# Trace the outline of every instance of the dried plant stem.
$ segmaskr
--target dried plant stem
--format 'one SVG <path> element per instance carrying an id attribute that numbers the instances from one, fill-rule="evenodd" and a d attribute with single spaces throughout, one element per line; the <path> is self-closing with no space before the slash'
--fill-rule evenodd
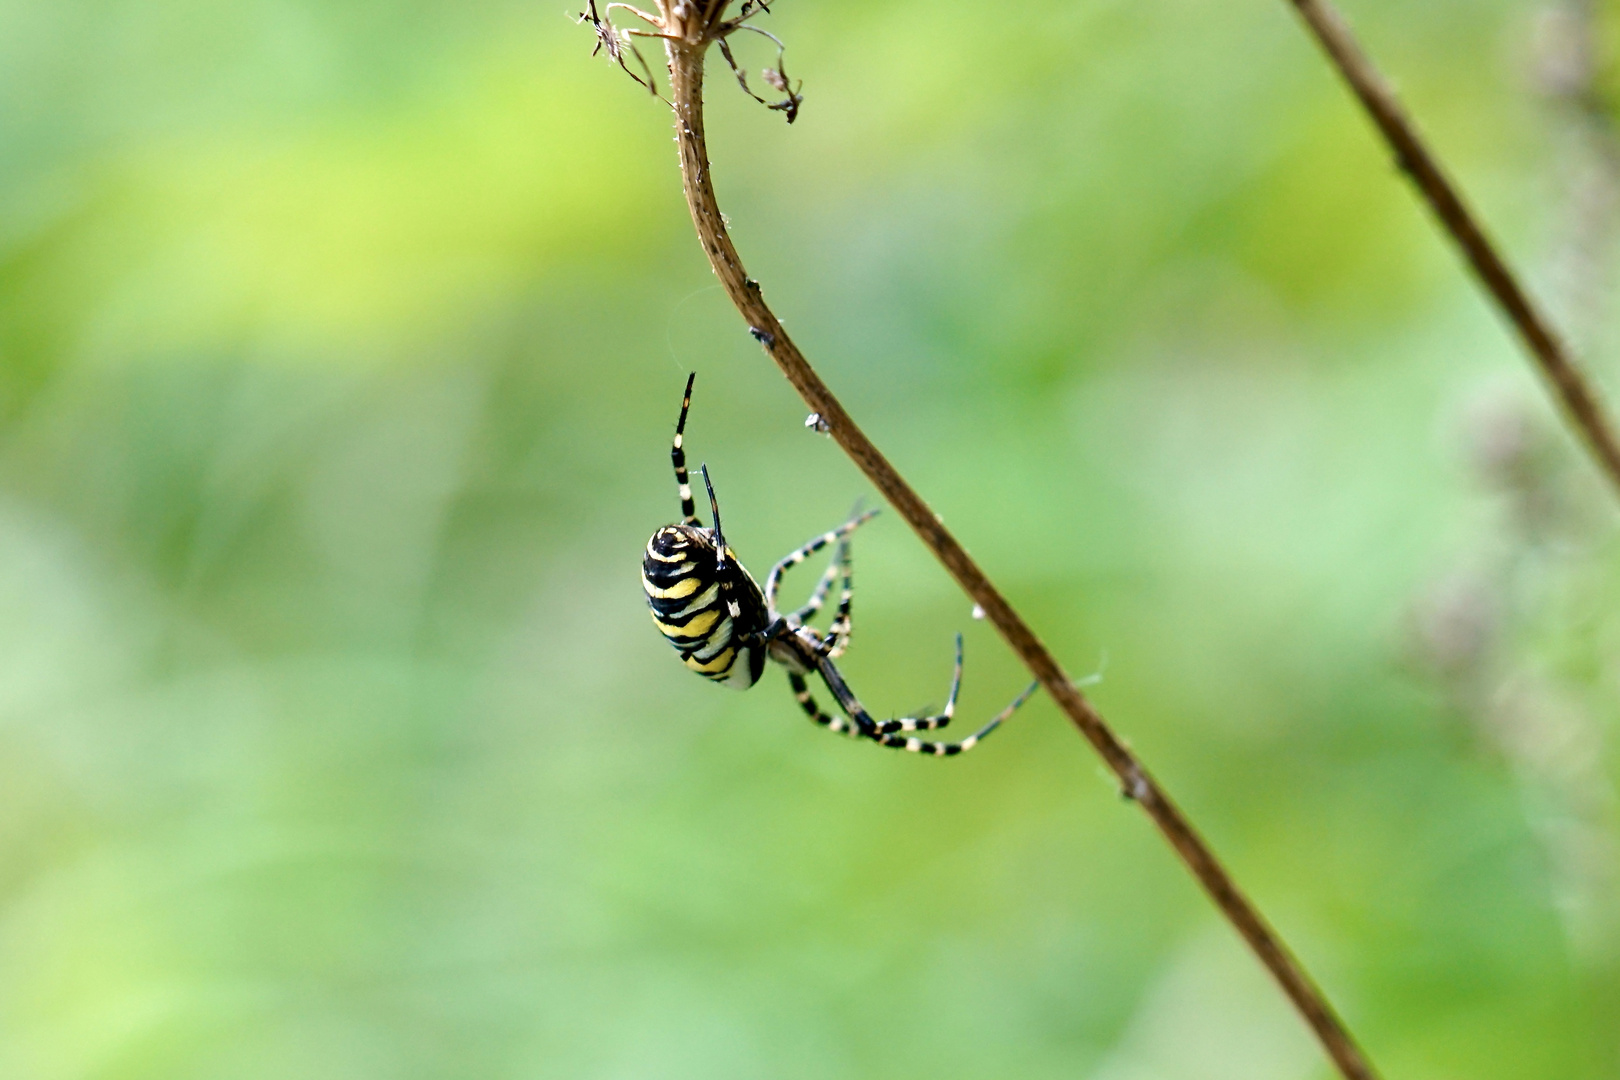
<path id="1" fill-rule="evenodd" d="M 1568 418 L 1596 458 L 1602 470 L 1620 495 L 1620 445 L 1597 394 L 1558 334 L 1520 284 L 1402 108 L 1392 88 L 1362 50 L 1342 15 L 1326 0 L 1289 0 L 1362 104 L 1393 151 L 1398 165 L 1408 174 L 1442 226 L 1449 233 L 1483 285 L 1512 324 L 1555 392 Z"/>
<path id="2" fill-rule="evenodd" d="M 702 91 L 707 35 L 700 32 L 672 35 L 664 41 L 669 56 L 681 170 L 688 204 L 700 241 L 719 280 L 757 338 L 810 409 L 824 419 L 833 438 L 912 527 L 1117 776 L 1125 794 L 1145 810 L 1205 890 L 1281 986 L 1347 1080 L 1373 1080 L 1375 1074 L 1326 999 L 1188 821 L 1132 751 L 1107 725 L 1042 643 L 922 499 L 860 429 L 803 356 L 764 301 L 758 284 L 748 277 L 730 238 L 715 198 L 705 142 Z"/>

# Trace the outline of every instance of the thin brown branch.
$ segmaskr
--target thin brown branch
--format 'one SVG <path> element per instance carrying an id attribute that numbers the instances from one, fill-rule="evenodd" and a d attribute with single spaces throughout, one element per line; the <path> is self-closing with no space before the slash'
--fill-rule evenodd
<path id="1" fill-rule="evenodd" d="M 1392 150 L 1399 166 L 1408 174 L 1438 220 L 1462 252 L 1482 285 L 1514 326 L 1533 359 L 1555 391 L 1566 416 L 1588 446 L 1603 471 L 1620 495 L 1620 443 L 1597 393 L 1550 322 L 1525 291 L 1403 109 L 1390 85 L 1367 57 L 1341 14 L 1326 0 L 1289 0 L 1375 123 Z"/>
<path id="2" fill-rule="evenodd" d="M 1376 1075 L 1328 1001 L 1147 768 L 1105 722 L 1044 645 L 935 514 L 863 432 L 803 356 L 762 297 L 760 286 L 746 274 L 716 202 L 705 141 L 702 93 L 705 52 L 713 40 L 716 13 L 711 7 L 706 20 L 691 12 L 691 3 L 665 0 L 664 13 L 681 170 L 688 204 L 699 238 L 714 271 L 753 334 L 813 412 L 820 415 L 831 435 L 913 529 L 979 608 L 1118 778 L 1124 794 L 1143 808 L 1223 914 L 1279 984 L 1347 1080 L 1374 1080 Z"/>

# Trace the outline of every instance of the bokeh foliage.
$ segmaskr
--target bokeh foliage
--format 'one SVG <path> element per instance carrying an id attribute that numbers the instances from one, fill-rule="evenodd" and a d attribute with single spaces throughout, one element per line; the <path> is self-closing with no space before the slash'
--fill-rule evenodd
<path id="1" fill-rule="evenodd" d="M 1044 700 L 966 759 L 924 761 L 838 740 L 805 724 L 777 678 L 741 697 L 684 674 L 645 617 L 635 570 L 646 535 L 676 513 L 666 448 L 683 372 L 700 371 L 688 445 L 714 469 L 734 543 L 757 570 L 870 494 L 736 323 L 689 236 L 664 107 L 589 55 L 590 35 L 545 3 L 363 0 L 0 0 L 0 1076 L 22 1080 L 899 1077 L 1302 1078 L 1328 1075 L 1301 1028 L 1144 822 Z M 721 194 L 750 268 L 843 399 L 1078 675 L 1107 663 L 1095 695 L 1318 974 L 1390 1078 L 1612 1077 L 1620 1066 L 1620 918 L 1613 839 L 1620 577 L 1609 506 L 1506 335 L 1429 226 L 1345 96 L 1279 0 L 1037 0 L 1021 5 L 782 0 L 773 19 L 808 101 L 792 129 L 713 78 L 711 128 Z M 1534 91 L 1538 2 L 1358 0 L 1350 11 L 1482 208 L 1561 314 L 1557 253 L 1570 221 L 1570 121 Z M 968 633 L 967 717 L 987 715 L 1023 682 L 1015 664 L 892 514 L 861 532 L 852 681 L 875 710 L 899 712 L 944 695 L 954 629 Z"/>

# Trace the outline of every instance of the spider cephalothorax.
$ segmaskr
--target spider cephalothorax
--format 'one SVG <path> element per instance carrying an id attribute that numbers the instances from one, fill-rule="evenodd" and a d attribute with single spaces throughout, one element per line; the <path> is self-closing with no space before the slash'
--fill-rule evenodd
<path id="1" fill-rule="evenodd" d="M 957 634 L 955 668 L 948 700 L 941 714 L 875 721 L 858 701 L 833 663 L 847 648 L 851 631 L 852 580 L 849 535 L 877 512 L 856 513 L 840 527 L 815 538 L 774 565 L 762 590 L 723 539 L 717 500 L 705 466 L 702 470 L 711 508 L 712 528 L 699 523 L 684 454 L 684 429 L 695 373 L 687 382 L 671 452 L 681 503 L 682 521 L 659 529 L 647 543 L 641 577 L 654 622 L 690 669 L 715 682 L 745 690 L 757 682 L 768 659 L 784 666 L 797 701 L 810 718 L 832 730 L 902 749 L 948 757 L 971 748 L 1017 709 L 1034 690 L 1034 683 L 980 731 L 956 744 L 923 740 L 907 733 L 945 728 L 953 718 L 962 675 L 962 638 Z M 775 607 L 782 574 L 832 543 L 838 545 L 833 559 L 805 606 L 784 615 Z M 829 716 L 813 701 L 805 676 L 817 674 L 849 719 Z M 843 586 L 835 617 L 826 632 L 806 624 L 822 609 L 840 574 Z"/>

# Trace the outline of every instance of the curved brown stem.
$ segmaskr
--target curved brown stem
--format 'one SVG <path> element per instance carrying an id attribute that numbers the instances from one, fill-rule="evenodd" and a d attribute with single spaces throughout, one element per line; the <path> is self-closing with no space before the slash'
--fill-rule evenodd
<path id="1" fill-rule="evenodd" d="M 824 419 L 830 434 L 913 529 L 1000 633 L 1056 703 L 1119 778 L 1123 793 L 1142 807 L 1225 916 L 1280 985 L 1347 1080 L 1374 1080 L 1376 1074 L 1327 1000 L 1189 822 L 1129 747 L 1113 732 L 1042 643 L 935 514 L 861 430 L 802 355 L 762 297 L 760 286 L 746 274 L 715 199 L 705 142 L 702 94 L 705 52 L 712 39 L 702 31 L 690 30 L 667 39 L 681 170 L 687 201 L 699 238 L 717 277 L 754 334 L 809 408 Z"/>

